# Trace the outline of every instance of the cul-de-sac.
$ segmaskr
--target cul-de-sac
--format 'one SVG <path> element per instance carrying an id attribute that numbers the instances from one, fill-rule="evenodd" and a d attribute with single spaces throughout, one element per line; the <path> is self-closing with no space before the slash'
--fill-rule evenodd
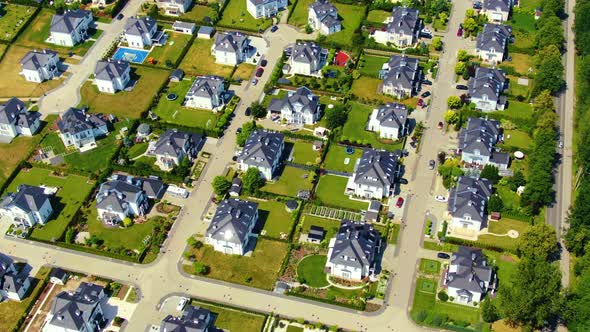
<path id="1" fill-rule="evenodd" d="M 590 31 L 590 0 L 0 0 L 0 331 L 31 332 L 213 332 L 401 332 L 440 331 L 475 332 L 590 331 Z"/>

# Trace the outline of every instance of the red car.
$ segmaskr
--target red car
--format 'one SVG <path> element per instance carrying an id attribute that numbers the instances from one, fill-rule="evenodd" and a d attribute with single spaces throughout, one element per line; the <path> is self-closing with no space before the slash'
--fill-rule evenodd
<path id="1" fill-rule="evenodd" d="M 261 77 L 264 71 L 265 70 L 261 67 L 259 67 L 256 71 L 256 72 L 255 76 L 259 78 Z"/>
<path id="2" fill-rule="evenodd" d="M 458 37 L 462 37 L 463 33 L 462 27 L 461 29 L 460 27 L 457 31 L 457 35 Z"/>
<path id="3" fill-rule="evenodd" d="M 399 208 L 401 208 L 404 202 L 404 199 L 401 197 L 399 197 L 396 203 L 396 207 Z"/>
<path id="4" fill-rule="evenodd" d="M 418 106 L 422 107 L 424 105 L 423 100 L 424 99 L 419 99 L 417 103 Z"/>

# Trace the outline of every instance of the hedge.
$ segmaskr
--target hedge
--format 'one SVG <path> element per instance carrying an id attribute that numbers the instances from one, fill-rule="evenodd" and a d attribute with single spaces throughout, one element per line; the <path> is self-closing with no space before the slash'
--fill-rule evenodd
<path id="1" fill-rule="evenodd" d="M 466 246 L 475 247 L 486 249 L 502 253 L 503 252 L 508 252 L 516 255 L 516 250 L 511 248 L 506 248 L 498 246 L 481 241 L 473 241 L 452 237 L 446 237 L 445 242 L 453 244 Z"/>
<path id="2" fill-rule="evenodd" d="M 327 299 L 320 298 L 307 295 L 303 294 L 293 291 L 290 290 L 285 293 L 287 295 L 311 300 L 325 303 L 349 308 L 357 310 L 364 311 L 367 304 L 363 305 L 354 305 L 354 304 L 338 302 Z"/>

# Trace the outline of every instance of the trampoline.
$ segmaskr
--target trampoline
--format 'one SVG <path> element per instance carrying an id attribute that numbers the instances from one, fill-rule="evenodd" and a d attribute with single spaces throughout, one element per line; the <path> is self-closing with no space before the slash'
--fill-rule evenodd
<path id="1" fill-rule="evenodd" d="M 354 148 L 349 146 L 345 148 L 347 149 L 345 150 L 346 154 L 351 155 L 353 154 L 355 150 L 354 149 Z"/>

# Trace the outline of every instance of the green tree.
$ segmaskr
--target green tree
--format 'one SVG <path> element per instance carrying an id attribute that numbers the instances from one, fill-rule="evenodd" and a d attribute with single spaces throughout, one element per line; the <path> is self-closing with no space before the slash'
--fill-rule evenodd
<path id="1" fill-rule="evenodd" d="M 209 271 L 209 267 L 206 265 L 200 262 L 194 262 L 193 265 L 193 270 L 195 274 L 204 275 L 208 273 Z"/>
<path id="2" fill-rule="evenodd" d="M 567 324 L 570 331 L 590 331 L 590 269 L 584 271 L 579 279 L 579 280 L 574 292 L 569 299 L 568 306 Z"/>
<path id="3" fill-rule="evenodd" d="M 446 24 L 448 20 L 448 14 L 445 12 L 440 12 L 438 15 L 440 21 L 444 24 Z"/>
<path id="4" fill-rule="evenodd" d="M 502 212 L 504 208 L 504 205 L 502 200 L 499 195 L 496 194 L 491 196 L 488 202 L 487 207 L 488 213 L 497 212 Z"/>
<path id="5" fill-rule="evenodd" d="M 156 19 L 158 16 L 158 9 L 156 5 L 151 5 L 149 8 L 147 15 L 152 18 Z"/>
<path id="6" fill-rule="evenodd" d="M 221 196 L 225 195 L 228 192 L 232 185 L 230 181 L 223 176 L 216 176 L 212 182 L 212 186 L 216 195 Z"/>
<path id="7" fill-rule="evenodd" d="M 251 115 L 255 118 L 257 119 L 266 117 L 267 113 L 267 111 L 265 107 L 259 102 L 255 102 L 250 105 L 251 110 Z"/>
<path id="8" fill-rule="evenodd" d="M 256 122 L 252 121 L 253 122 L 249 122 L 245 123 L 242 127 L 242 131 L 236 136 L 236 142 L 238 146 L 242 147 L 244 146 L 247 139 L 250 135 L 257 127 Z"/>
<path id="9" fill-rule="evenodd" d="M 192 236 L 191 236 L 187 239 L 187 243 L 191 248 L 195 248 L 196 244 L 198 241 Z"/>
<path id="10" fill-rule="evenodd" d="M 455 96 L 453 95 L 448 98 L 447 103 L 448 107 L 452 109 L 457 109 L 461 107 L 462 106 L 462 102 L 460 98 L 461 97 Z"/>
<path id="11" fill-rule="evenodd" d="M 74 239 L 75 231 L 72 227 L 68 227 L 66 231 L 65 238 L 65 242 L 68 243 L 72 243 Z"/>
<path id="12" fill-rule="evenodd" d="M 346 109 L 342 106 L 337 106 L 335 107 L 326 109 L 324 117 L 326 122 L 326 127 L 331 130 L 344 125 L 347 119 L 347 113 Z"/>
<path id="13" fill-rule="evenodd" d="M 522 186 L 526 185 L 526 180 L 524 175 L 521 170 L 517 170 L 512 177 L 509 177 L 507 181 L 509 187 L 512 191 L 516 192 L 519 187 Z"/>
<path id="14" fill-rule="evenodd" d="M 552 94 L 558 92 L 563 87 L 564 83 L 563 77 L 564 69 L 560 56 L 549 56 L 542 59 L 540 66 L 535 76 L 532 95 L 536 96 L 545 90 L 549 90 Z"/>
<path id="15" fill-rule="evenodd" d="M 455 66 L 455 74 L 458 75 L 462 75 L 465 71 L 466 73 L 467 67 L 465 62 L 457 62 Z"/>
<path id="16" fill-rule="evenodd" d="M 556 46 L 561 49 L 565 40 L 564 33 L 561 22 L 557 17 L 556 21 L 551 21 L 544 24 L 539 30 L 537 36 L 537 45 L 540 50 L 548 46 L 552 45 Z"/>
<path id="17" fill-rule="evenodd" d="M 467 62 L 470 58 L 471 57 L 467 51 L 462 49 L 458 51 L 457 56 L 457 60 L 460 62 Z"/>
<path id="18" fill-rule="evenodd" d="M 133 226 L 133 220 L 131 218 L 127 217 L 125 218 L 124 218 L 122 222 L 124 227 L 126 227 L 126 228 L 131 226 L 132 224 Z"/>
<path id="19" fill-rule="evenodd" d="M 491 165 L 487 165 L 486 164 L 480 174 L 480 178 L 484 178 L 490 180 L 493 184 L 497 184 L 501 178 L 498 168 L 495 166 Z"/>
<path id="20" fill-rule="evenodd" d="M 243 188 L 247 193 L 252 194 L 256 193 L 265 183 L 264 179 L 261 176 L 260 171 L 256 168 L 250 167 L 246 172 L 243 177 Z"/>
<path id="21" fill-rule="evenodd" d="M 499 315 L 498 310 L 494 304 L 490 299 L 489 297 L 486 297 L 482 303 L 481 304 L 481 309 L 482 319 L 486 322 L 491 323 L 496 321 L 500 318 Z"/>
<path id="22" fill-rule="evenodd" d="M 445 113 L 444 118 L 445 122 L 449 124 L 454 124 L 458 122 L 459 120 L 459 116 L 456 112 L 452 110 L 449 110 Z"/>
<path id="23" fill-rule="evenodd" d="M 432 40 L 432 45 L 434 49 L 438 51 L 442 50 L 443 45 L 442 40 L 440 37 L 434 37 Z"/>
<path id="24" fill-rule="evenodd" d="M 521 257 L 547 260 L 550 258 L 555 256 L 559 251 L 556 233 L 552 226 L 545 223 L 540 223 L 533 226 L 522 234 L 519 238 L 517 244 L 517 254 Z"/>
<path id="25" fill-rule="evenodd" d="M 555 107 L 551 93 L 549 90 L 544 90 L 541 92 L 535 97 L 533 105 L 533 110 L 537 112 L 554 111 Z"/>
<path id="26" fill-rule="evenodd" d="M 478 25 L 476 21 L 473 17 L 469 17 L 471 18 L 466 18 L 463 24 L 463 29 L 466 33 L 471 34 L 477 32 L 478 29 Z"/>
<path id="27" fill-rule="evenodd" d="M 441 290 L 437 295 L 439 300 L 443 302 L 447 302 L 449 298 L 448 294 L 443 290 Z"/>

